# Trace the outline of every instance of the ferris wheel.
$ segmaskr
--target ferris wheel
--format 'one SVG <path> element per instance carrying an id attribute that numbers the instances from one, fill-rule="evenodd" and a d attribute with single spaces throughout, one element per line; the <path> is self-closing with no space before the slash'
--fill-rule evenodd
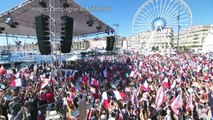
<path id="1" fill-rule="evenodd" d="M 177 34 L 180 29 L 182 30 L 185 29 L 190 29 L 192 24 L 192 14 L 190 9 L 188 5 L 182 0 L 147 0 L 137 11 L 134 17 L 132 25 L 132 29 L 133 35 L 136 35 L 144 32 L 151 31 L 152 31 L 150 35 L 147 36 L 152 37 L 153 37 L 157 30 L 158 31 L 159 31 L 169 27 L 173 29 L 174 34 Z"/>

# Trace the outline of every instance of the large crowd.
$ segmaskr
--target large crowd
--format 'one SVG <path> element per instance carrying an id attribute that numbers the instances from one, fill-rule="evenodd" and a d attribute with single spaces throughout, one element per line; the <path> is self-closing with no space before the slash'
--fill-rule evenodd
<path id="1" fill-rule="evenodd" d="M 213 101 L 213 86 L 212 82 L 213 78 L 213 58 L 208 54 L 180 53 L 172 56 L 156 54 L 144 55 L 139 54 L 123 55 L 97 56 L 75 61 L 71 63 L 62 62 L 62 64 L 51 64 L 44 62 L 40 64 L 33 64 L 24 68 L 13 68 L 7 71 L 2 65 L 0 69 L 0 114 L 1 119 L 10 120 L 43 120 L 47 117 L 49 112 L 55 110 L 61 117 L 61 119 L 78 120 L 127 120 L 208 120 L 212 119 Z"/>

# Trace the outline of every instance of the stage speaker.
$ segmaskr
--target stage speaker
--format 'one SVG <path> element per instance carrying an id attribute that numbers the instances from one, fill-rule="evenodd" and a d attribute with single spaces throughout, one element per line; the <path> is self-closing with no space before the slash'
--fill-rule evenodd
<path id="1" fill-rule="evenodd" d="M 71 51 L 72 42 L 73 36 L 73 18 L 66 16 L 62 16 L 61 18 L 62 22 L 61 27 L 61 52 L 64 53 L 70 53 Z"/>
<path id="2" fill-rule="evenodd" d="M 39 50 L 42 55 L 47 55 L 51 53 L 50 37 L 48 36 L 50 36 L 49 27 L 49 16 L 43 15 L 35 17 L 36 33 L 38 46 Z"/>
<path id="3" fill-rule="evenodd" d="M 113 51 L 114 48 L 115 38 L 114 36 L 109 36 L 111 37 L 107 37 L 107 42 L 106 51 Z"/>

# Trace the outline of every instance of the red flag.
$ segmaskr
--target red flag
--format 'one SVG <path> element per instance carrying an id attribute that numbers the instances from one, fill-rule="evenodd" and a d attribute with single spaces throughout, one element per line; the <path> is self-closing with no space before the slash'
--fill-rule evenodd
<path id="1" fill-rule="evenodd" d="M 165 88 L 170 89 L 170 85 L 169 81 L 167 77 L 165 77 L 165 78 L 162 83 L 162 84 Z"/>
<path id="2" fill-rule="evenodd" d="M 174 100 L 171 105 L 171 107 L 174 113 L 178 115 L 179 115 L 179 111 L 180 113 L 179 108 L 182 108 L 183 102 L 182 95 L 182 91 Z"/>
<path id="3" fill-rule="evenodd" d="M 87 75 L 83 75 L 82 78 L 82 79 L 87 86 L 89 85 L 88 79 Z"/>

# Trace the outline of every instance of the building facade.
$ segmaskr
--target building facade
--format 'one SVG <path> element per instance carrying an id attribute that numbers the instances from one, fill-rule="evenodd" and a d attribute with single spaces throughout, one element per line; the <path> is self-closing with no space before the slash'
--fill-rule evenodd
<path id="1" fill-rule="evenodd" d="M 200 51 L 202 50 L 204 41 L 207 36 L 210 32 L 210 25 L 208 26 L 201 25 L 197 26 L 192 26 L 191 29 L 181 31 L 179 35 L 179 47 L 182 48 L 180 47 L 185 47 L 189 49 L 192 49 Z M 178 37 L 176 36 L 174 39 L 174 45 L 177 46 Z"/>
<path id="2" fill-rule="evenodd" d="M 85 50 L 89 48 L 90 47 L 89 42 L 90 41 L 76 41 L 72 42 L 72 50 Z"/>
<path id="3" fill-rule="evenodd" d="M 156 48 L 161 49 L 168 48 L 170 44 L 172 47 L 173 45 L 173 41 L 174 35 L 173 37 L 173 32 L 172 28 L 166 28 L 161 31 L 148 31 L 141 33 L 138 35 L 131 36 L 126 38 L 128 42 L 127 48 L 130 50 L 134 50 L 138 49 L 139 50 L 144 48 L 148 49 L 152 49 L 153 47 Z"/>

